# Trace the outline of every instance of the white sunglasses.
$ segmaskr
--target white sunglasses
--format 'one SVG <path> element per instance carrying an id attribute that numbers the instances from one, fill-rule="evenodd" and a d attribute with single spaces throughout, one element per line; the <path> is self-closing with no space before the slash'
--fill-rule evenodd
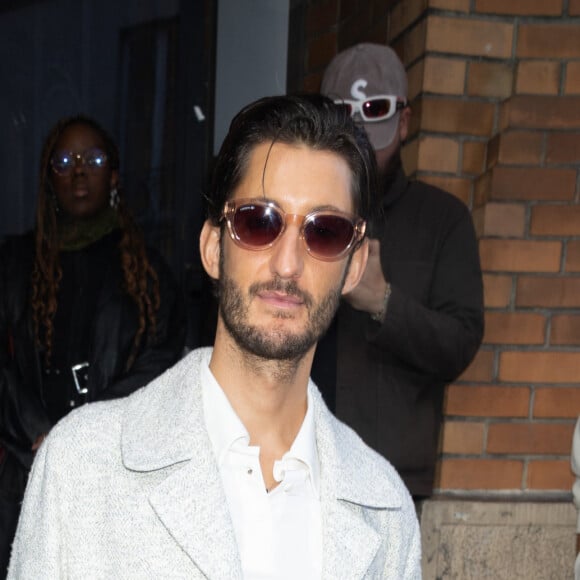
<path id="1" fill-rule="evenodd" d="M 400 98 L 394 95 L 379 95 L 361 100 L 337 99 L 334 103 L 344 108 L 351 117 L 357 114 L 366 122 L 376 122 L 388 120 L 394 116 L 396 112 L 407 107 L 408 103 L 406 99 Z"/>

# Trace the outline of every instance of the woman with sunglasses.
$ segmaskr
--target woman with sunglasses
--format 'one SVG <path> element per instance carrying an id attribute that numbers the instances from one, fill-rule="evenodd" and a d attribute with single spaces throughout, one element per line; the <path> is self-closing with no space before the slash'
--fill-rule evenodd
<path id="1" fill-rule="evenodd" d="M 60 418 L 83 403 L 126 396 L 147 383 L 177 361 L 184 349 L 185 327 L 180 296 L 170 271 L 159 255 L 147 248 L 119 189 L 119 154 L 114 141 L 100 125 L 90 118 L 80 116 L 62 120 L 50 131 L 42 151 L 35 227 L 32 233 L 7 240 L 0 250 L 0 506 L 0 579 L 5 574 L 9 551 L 28 472 L 35 453 L 47 433 Z"/>

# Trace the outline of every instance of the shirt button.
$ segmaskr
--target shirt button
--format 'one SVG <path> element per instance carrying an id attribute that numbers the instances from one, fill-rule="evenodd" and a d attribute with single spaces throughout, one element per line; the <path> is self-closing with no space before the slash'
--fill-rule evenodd
<path id="1" fill-rule="evenodd" d="M 252 475 L 253 471 L 253 469 L 252 468 L 248 468 L 247 473 L 248 475 Z"/>
<path id="2" fill-rule="evenodd" d="M 75 406 L 75 402 L 74 400 L 70 400 L 69 403 L 70 407 L 74 407 Z"/>

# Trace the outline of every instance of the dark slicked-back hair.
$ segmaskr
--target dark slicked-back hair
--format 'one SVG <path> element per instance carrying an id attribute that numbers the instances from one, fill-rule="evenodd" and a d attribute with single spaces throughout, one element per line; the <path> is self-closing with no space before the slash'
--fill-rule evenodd
<path id="1" fill-rule="evenodd" d="M 333 152 L 346 162 L 352 173 L 351 191 L 353 196 L 354 212 L 367 221 L 374 213 L 376 166 L 374 151 L 363 129 L 355 124 L 348 114 L 326 97 L 316 94 L 301 95 L 277 96 L 263 98 L 243 108 L 232 121 L 229 131 L 222 145 L 215 164 L 211 189 L 208 199 L 207 217 L 215 225 L 219 223 L 225 202 L 232 197 L 246 171 L 251 153 L 256 146 L 265 143 L 281 143 L 289 145 L 305 145 L 315 150 Z"/>
<path id="2" fill-rule="evenodd" d="M 80 125 L 92 129 L 102 140 L 107 156 L 109 169 L 119 171 L 119 153 L 115 141 L 99 123 L 90 117 L 79 115 L 60 120 L 50 131 L 45 140 L 41 155 L 35 229 L 35 256 L 31 282 L 33 318 L 37 345 L 45 348 L 45 362 L 49 366 L 52 349 L 53 321 L 57 308 L 57 293 L 62 274 L 59 259 L 59 248 L 57 210 L 53 188 L 50 162 L 56 145 L 63 132 L 71 126 Z M 147 257 L 144 240 L 119 189 L 119 200 L 117 210 L 120 228 L 122 233 L 119 245 L 124 282 L 124 289 L 136 304 L 139 314 L 139 322 L 134 341 L 133 350 L 126 364 L 128 370 L 131 366 L 144 337 L 147 326 L 150 340 L 154 341 L 156 333 L 156 315 L 160 302 L 158 277 Z"/>

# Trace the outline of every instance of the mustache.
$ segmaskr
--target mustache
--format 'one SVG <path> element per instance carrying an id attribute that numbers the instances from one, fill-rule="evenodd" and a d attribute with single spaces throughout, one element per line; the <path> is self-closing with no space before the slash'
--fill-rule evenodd
<path id="1" fill-rule="evenodd" d="M 282 293 L 299 298 L 309 309 L 313 303 L 313 298 L 311 294 L 299 288 L 296 281 L 288 280 L 283 280 L 279 278 L 274 278 L 273 280 L 266 282 L 256 282 L 249 287 L 249 295 L 254 296 L 261 292 L 268 291 L 273 291 Z"/>

